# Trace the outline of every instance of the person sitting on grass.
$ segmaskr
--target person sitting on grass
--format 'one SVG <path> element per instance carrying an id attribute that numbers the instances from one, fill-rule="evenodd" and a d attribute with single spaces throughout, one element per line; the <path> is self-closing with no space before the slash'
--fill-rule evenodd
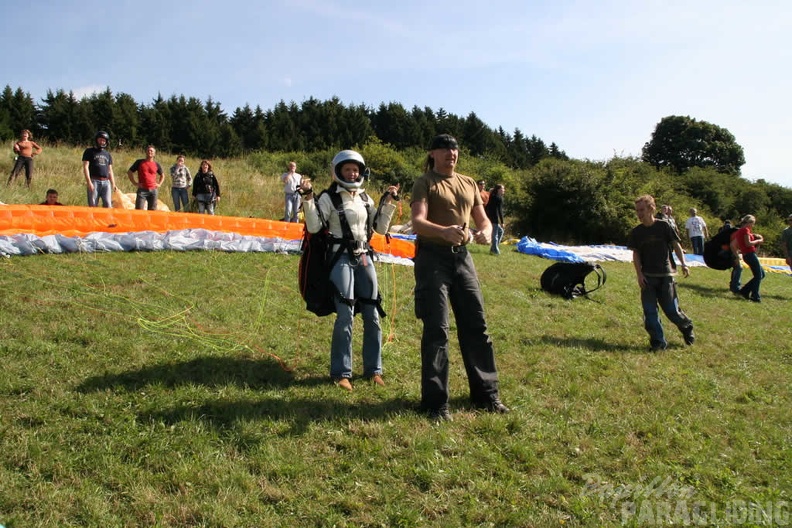
<path id="1" fill-rule="evenodd" d="M 53 189 L 48 189 L 46 192 L 46 196 L 45 201 L 40 203 L 40 205 L 57 206 L 62 206 L 63 204 L 58 201 L 59 195 L 57 190 Z"/>

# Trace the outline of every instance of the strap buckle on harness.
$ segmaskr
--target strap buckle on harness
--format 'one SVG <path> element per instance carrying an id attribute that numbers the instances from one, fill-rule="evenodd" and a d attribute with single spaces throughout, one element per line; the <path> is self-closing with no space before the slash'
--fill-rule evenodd
<path id="1" fill-rule="evenodd" d="M 466 249 L 464 245 L 458 245 L 456 246 L 451 246 L 451 253 L 455 254 L 463 252 Z"/>

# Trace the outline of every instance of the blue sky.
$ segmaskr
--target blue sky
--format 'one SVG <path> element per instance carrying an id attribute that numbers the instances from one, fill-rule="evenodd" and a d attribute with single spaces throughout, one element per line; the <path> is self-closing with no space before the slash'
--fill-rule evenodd
<path id="1" fill-rule="evenodd" d="M 728 129 L 746 152 L 743 176 L 751 180 L 762 178 L 792 188 L 792 172 L 788 152 L 792 146 L 792 8 L 786 1 L 676 0 L 535 0 L 354 2 L 347 0 L 199 0 L 190 1 L 112 0 L 100 2 L 59 0 L 4 6 L 0 84 L 23 88 L 39 102 L 49 89 L 71 90 L 80 95 L 103 89 L 128 93 L 141 103 L 176 94 L 217 101 L 228 114 L 247 103 L 267 110 L 282 100 L 300 103 L 311 96 L 324 101 L 336 95 L 343 103 L 376 107 L 382 102 L 441 109 L 464 117 L 474 111 L 489 127 L 522 132 L 556 144 L 574 159 L 606 160 L 616 155 L 638 155 L 662 116 L 687 115 Z"/>

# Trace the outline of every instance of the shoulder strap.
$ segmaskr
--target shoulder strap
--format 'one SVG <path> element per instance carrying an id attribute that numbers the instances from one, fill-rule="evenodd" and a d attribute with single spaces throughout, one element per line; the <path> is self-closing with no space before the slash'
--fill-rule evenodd
<path id="1" fill-rule="evenodd" d="M 373 224 L 371 221 L 372 211 L 372 202 L 370 198 L 365 191 L 361 191 L 360 195 L 364 202 L 366 208 L 367 214 L 366 226 L 367 234 L 367 242 L 369 242 L 373 236 L 374 233 Z M 376 223 L 376 216 L 374 221 Z"/>
<path id="2" fill-rule="evenodd" d="M 582 294 L 586 295 L 598 289 L 604 285 L 607 277 L 604 269 L 598 264 L 594 264 L 592 269 L 595 273 L 597 277 L 597 286 L 591 289 L 586 289 L 584 284 L 581 286 Z"/>
<path id="3" fill-rule="evenodd" d="M 330 197 L 334 208 L 338 215 L 342 231 L 342 235 L 345 240 L 351 240 L 354 238 L 351 231 L 351 228 L 346 217 L 342 199 L 338 192 L 329 192 Z"/>
<path id="4" fill-rule="evenodd" d="M 332 204 L 338 215 L 342 231 L 342 237 L 345 243 L 354 239 L 343 206 L 343 202 L 339 193 L 334 189 L 329 188 L 326 192 L 329 194 Z M 331 269 L 346 248 L 352 258 L 352 250 L 351 245 L 341 243 L 339 247 L 338 251 L 334 254 L 329 263 L 328 268 Z"/>

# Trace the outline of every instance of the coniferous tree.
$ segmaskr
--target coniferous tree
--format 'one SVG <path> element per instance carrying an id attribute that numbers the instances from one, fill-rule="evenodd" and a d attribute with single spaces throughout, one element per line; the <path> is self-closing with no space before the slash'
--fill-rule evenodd
<path id="1" fill-rule="evenodd" d="M 464 120 L 462 128 L 462 135 L 458 138 L 461 142 L 473 156 L 480 156 L 491 150 L 493 146 L 490 135 L 490 130 L 486 125 L 474 112 L 470 112 Z"/>
<path id="2" fill-rule="evenodd" d="M 178 149 L 174 149 L 171 139 L 171 127 L 173 116 L 167 101 L 159 93 L 157 97 L 150 106 L 144 106 L 141 110 L 141 143 L 154 144 L 159 150 L 169 150 L 179 152 L 188 152 Z"/>
<path id="3" fill-rule="evenodd" d="M 11 90 L 10 86 L 7 85 L 2 95 L 2 106 L 8 114 L 8 118 L 9 126 L 12 130 L 12 137 L 18 136 L 20 130 L 25 129 L 29 129 L 33 134 L 35 138 L 41 132 L 37 119 L 37 109 L 35 103 L 30 95 L 19 88 L 14 91 Z"/>
<path id="4" fill-rule="evenodd" d="M 242 142 L 243 146 L 247 148 L 247 138 L 254 126 L 253 117 L 253 113 L 249 105 L 247 103 L 241 108 L 237 108 L 233 113 L 230 119 L 230 123 L 236 132 Z"/>
<path id="5" fill-rule="evenodd" d="M 374 136 L 374 131 L 371 122 L 369 109 L 363 104 L 348 108 L 344 115 L 343 124 L 339 131 L 338 140 L 335 146 L 339 148 L 344 147 L 349 148 L 353 146 L 359 146 L 364 144 L 370 137 Z"/>
<path id="6" fill-rule="evenodd" d="M 336 125 L 329 120 L 322 102 L 319 102 L 316 98 L 311 97 L 301 104 L 299 115 L 299 132 L 308 147 L 308 151 L 319 150 L 326 148 L 327 138 L 332 137 Z"/>
<path id="7" fill-rule="evenodd" d="M 568 160 L 569 158 L 564 151 L 561 150 L 555 142 L 552 142 L 549 148 L 549 155 L 555 159 Z"/>
<path id="8" fill-rule="evenodd" d="M 88 142 L 93 136 L 95 130 L 90 121 L 86 107 L 81 101 L 77 100 L 73 92 L 66 94 L 63 90 L 59 90 L 54 93 L 49 89 L 40 106 L 39 119 L 42 130 L 42 136 L 53 142 L 64 142 L 68 144 L 76 144 Z"/>
<path id="9" fill-rule="evenodd" d="M 249 137 L 250 145 L 250 150 L 264 150 L 268 142 L 268 132 L 266 126 L 266 117 L 264 112 L 258 104 L 254 111 L 253 117 L 254 127 L 253 131 Z"/>
<path id="10" fill-rule="evenodd" d="M 85 97 L 81 100 L 81 105 L 85 106 L 90 121 L 94 124 L 95 128 L 107 131 L 111 136 L 113 143 L 118 139 L 118 133 L 115 129 L 116 121 L 115 100 L 111 91 L 108 87 L 105 91 L 98 93 L 94 93 L 89 96 Z"/>
<path id="11" fill-rule="evenodd" d="M 132 96 L 125 93 L 117 93 L 115 99 L 115 108 L 116 122 L 114 126 L 117 137 L 115 143 L 118 145 L 129 145 L 133 146 L 138 144 L 139 140 L 138 136 L 140 124 L 140 109 Z"/>
<path id="12" fill-rule="evenodd" d="M 242 143 L 239 137 L 230 123 L 224 123 L 220 126 L 219 135 L 220 150 L 219 155 L 223 157 L 235 157 L 243 154 Z"/>
<path id="13" fill-rule="evenodd" d="M 412 144 L 420 148 L 426 148 L 429 144 L 431 140 L 436 134 L 436 118 L 434 113 L 429 107 L 419 108 L 415 105 L 411 112 L 411 117 L 415 124 L 416 135 Z"/>
<path id="14" fill-rule="evenodd" d="M 419 132 L 411 116 L 400 103 L 392 102 L 386 105 L 382 103 L 372 118 L 372 125 L 377 136 L 384 142 L 392 145 L 398 149 L 404 149 L 414 145 L 415 137 Z"/>
<path id="15" fill-rule="evenodd" d="M 5 140 L 9 140 L 14 138 L 15 134 L 13 130 L 13 124 L 11 120 L 10 107 L 10 103 L 13 96 L 13 91 L 10 85 L 6 85 L 0 97 L 0 139 Z"/>
<path id="16" fill-rule="evenodd" d="M 267 113 L 266 123 L 269 134 L 269 142 L 268 149 L 278 151 L 289 151 L 302 150 L 297 147 L 302 143 L 299 137 L 299 122 L 293 118 L 298 114 L 295 102 L 293 108 L 281 100 L 274 109 Z"/>
<path id="17" fill-rule="evenodd" d="M 533 135 L 526 141 L 527 145 L 527 148 L 531 166 L 538 164 L 543 159 L 549 156 L 549 151 L 543 141 L 535 135 Z"/>
<path id="18" fill-rule="evenodd" d="M 525 136 L 519 128 L 515 128 L 509 151 L 511 162 L 513 167 L 522 169 L 531 167 L 533 164 L 529 154 Z"/>
<path id="19" fill-rule="evenodd" d="M 462 123 L 459 117 L 453 114 L 449 114 L 441 107 L 437 112 L 437 118 L 436 133 L 439 134 L 446 133 L 458 138 L 462 137 Z M 461 146 L 465 149 L 465 144 Z M 423 146 L 425 149 L 428 145 Z"/>

